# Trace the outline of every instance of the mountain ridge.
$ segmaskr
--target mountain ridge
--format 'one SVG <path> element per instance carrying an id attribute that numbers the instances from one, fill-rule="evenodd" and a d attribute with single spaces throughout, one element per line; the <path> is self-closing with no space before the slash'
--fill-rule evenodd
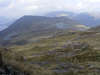
<path id="1" fill-rule="evenodd" d="M 93 16 L 92 15 L 94 14 L 90 14 L 86 12 L 78 13 L 71 12 L 65 11 L 54 11 L 47 13 L 46 16 L 54 17 L 65 16 L 77 21 L 78 22 L 82 24 L 90 27 L 94 27 L 100 25 L 100 18 L 95 19 L 97 18 Z"/>
<path id="2" fill-rule="evenodd" d="M 78 31 L 88 29 L 86 28 L 89 28 L 84 25 L 82 25 L 79 23 L 66 17 L 53 17 L 37 16 L 24 16 L 22 17 L 16 21 L 6 29 L 0 32 L 0 39 L 2 39 L 2 40 L 1 42 L 13 40 L 13 41 L 18 40 L 26 40 L 26 39 L 28 40 L 34 37 L 39 36 L 49 36 L 55 34 L 57 32 L 65 30 L 66 31 Z"/>

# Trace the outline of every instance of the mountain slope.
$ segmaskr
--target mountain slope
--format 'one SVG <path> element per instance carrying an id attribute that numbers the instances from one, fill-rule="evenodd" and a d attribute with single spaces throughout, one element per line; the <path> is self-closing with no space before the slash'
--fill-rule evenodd
<path id="1" fill-rule="evenodd" d="M 4 43 L 5 39 L 6 41 L 13 40 L 13 41 L 18 40 L 24 40 L 28 39 L 27 40 L 34 37 L 39 36 L 49 36 L 55 33 L 56 32 L 65 30 L 67 31 L 72 30 L 76 31 L 83 30 L 87 29 L 88 27 L 85 26 L 80 24 L 77 22 L 66 17 L 52 17 L 36 16 L 23 16 L 6 29 L 0 32 L 0 39 L 2 39 Z"/>
<path id="2" fill-rule="evenodd" d="M 89 31 L 100 32 L 100 26 L 95 26 L 97 27 L 93 27 L 88 30 Z"/>
<path id="3" fill-rule="evenodd" d="M 81 13 L 77 15 L 72 18 L 74 19 L 81 23 L 82 24 L 84 24 L 88 26 L 93 27 L 100 25 L 100 18 L 97 18 L 97 19 L 93 16 L 89 15 L 91 14 L 85 13 Z"/>
<path id="4" fill-rule="evenodd" d="M 8 65 L 12 65 L 19 70 L 23 71 L 21 72 L 29 73 L 29 75 L 63 75 L 90 75 L 90 74 L 94 75 L 94 72 L 97 75 L 99 75 L 100 73 L 100 38 L 100 33 L 96 38 L 95 33 L 88 35 L 86 34 L 89 32 L 85 31 L 87 32 L 81 32 L 73 34 L 67 34 L 56 36 L 51 38 L 43 39 L 37 42 L 31 44 L 25 45 L 15 46 L 7 47 L 7 49 L 2 49 L 2 53 L 5 53 L 3 54 L 2 54 L 4 59 Z M 35 71 L 35 74 L 34 73 Z"/>

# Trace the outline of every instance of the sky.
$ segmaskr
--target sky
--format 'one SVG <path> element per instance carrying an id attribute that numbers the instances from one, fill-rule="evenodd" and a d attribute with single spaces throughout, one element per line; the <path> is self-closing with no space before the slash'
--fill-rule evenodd
<path id="1" fill-rule="evenodd" d="M 13 17 L 19 17 L 25 15 L 39 15 L 54 11 L 68 11 L 76 13 L 87 12 L 92 15 L 94 16 L 98 16 L 100 11 L 100 0 L 0 0 L 0 16 Z"/>

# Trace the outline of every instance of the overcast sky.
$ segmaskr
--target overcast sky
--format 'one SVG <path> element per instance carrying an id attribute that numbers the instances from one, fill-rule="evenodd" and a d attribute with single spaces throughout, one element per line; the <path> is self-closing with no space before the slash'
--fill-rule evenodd
<path id="1" fill-rule="evenodd" d="M 78 13 L 83 12 L 94 13 L 98 13 L 99 15 L 100 9 L 100 0 L 0 0 L 0 16 L 16 17 L 18 16 L 29 15 L 34 15 L 39 14 L 37 15 L 52 11 L 56 11 L 57 9 L 57 11 L 61 10 L 74 12 Z"/>

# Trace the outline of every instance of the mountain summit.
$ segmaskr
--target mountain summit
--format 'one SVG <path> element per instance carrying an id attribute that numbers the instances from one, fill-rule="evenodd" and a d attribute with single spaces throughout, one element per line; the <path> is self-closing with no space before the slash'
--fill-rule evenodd
<path id="1" fill-rule="evenodd" d="M 7 40 L 18 39 L 18 40 L 20 39 L 24 39 L 28 38 L 28 39 L 35 36 L 47 35 L 54 34 L 54 32 L 61 31 L 59 30 L 63 30 L 70 31 L 68 30 L 75 31 L 84 30 L 88 28 L 89 27 L 87 27 L 84 25 L 82 25 L 79 23 L 66 17 L 52 17 L 36 16 L 24 16 L 22 17 L 15 22 L 6 29 L 1 32 L 0 33 L 0 38 L 7 41 Z"/>

